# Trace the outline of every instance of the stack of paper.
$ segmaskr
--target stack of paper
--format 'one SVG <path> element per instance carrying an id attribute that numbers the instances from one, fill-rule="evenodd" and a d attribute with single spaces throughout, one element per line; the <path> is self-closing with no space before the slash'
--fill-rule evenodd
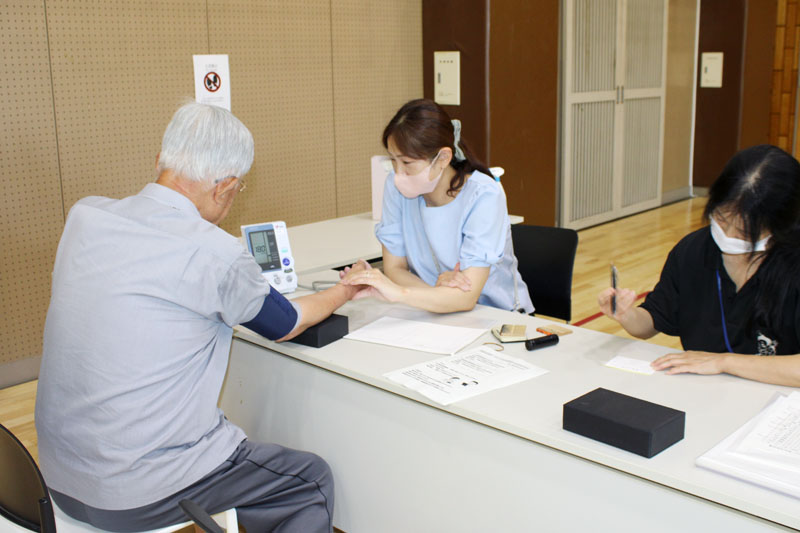
<path id="1" fill-rule="evenodd" d="M 793 392 L 788 396 L 779 396 L 759 414 L 738 430 L 708 452 L 697 459 L 698 465 L 800 498 L 800 392 Z"/>
<path id="2" fill-rule="evenodd" d="M 482 335 L 487 330 L 458 326 L 454 326 L 409 320 L 385 316 L 345 336 L 344 338 L 440 354 L 453 354 Z"/>
<path id="3" fill-rule="evenodd" d="M 547 370 L 535 366 L 523 360 L 502 354 L 486 346 L 480 346 L 466 351 L 457 356 L 440 358 L 384 374 L 387 378 L 415 391 L 440 404 L 445 405 L 545 374 Z"/>

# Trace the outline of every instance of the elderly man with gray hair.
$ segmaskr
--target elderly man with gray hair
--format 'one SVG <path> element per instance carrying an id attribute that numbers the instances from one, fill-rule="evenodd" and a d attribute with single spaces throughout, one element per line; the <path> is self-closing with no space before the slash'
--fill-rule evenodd
<path id="1" fill-rule="evenodd" d="M 271 339 L 287 340 L 328 315 L 356 294 L 358 287 L 339 286 L 290 302 L 267 284 L 258 265 L 237 240 L 217 226 L 227 215 L 253 160 L 254 142 L 249 130 L 228 111 L 214 106 L 188 102 L 177 111 L 165 131 L 158 161 L 158 179 L 133 196 L 119 200 L 88 196 L 71 208 L 59 245 L 52 278 L 52 294 L 46 322 L 36 412 L 40 464 L 56 505 L 73 517 L 110 531 L 143 531 L 186 520 L 177 502 L 188 497 L 212 513 L 236 506 L 241 524 L 251 531 L 331 531 L 334 481 L 326 463 L 314 454 L 248 441 L 243 431 L 228 421 L 217 404 L 227 364 L 233 325 L 242 324 Z"/>

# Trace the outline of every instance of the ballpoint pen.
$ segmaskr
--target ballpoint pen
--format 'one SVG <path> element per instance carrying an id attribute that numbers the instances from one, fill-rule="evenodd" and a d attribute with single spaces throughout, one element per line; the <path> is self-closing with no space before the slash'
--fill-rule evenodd
<path id="1" fill-rule="evenodd" d="M 611 301 L 611 305 L 612 315 L 616 315 L 616 293 L 618 281 L 618 273 L 617 269 L 612 262 L 611 267 L 611 285 L 614 290 Z"/>

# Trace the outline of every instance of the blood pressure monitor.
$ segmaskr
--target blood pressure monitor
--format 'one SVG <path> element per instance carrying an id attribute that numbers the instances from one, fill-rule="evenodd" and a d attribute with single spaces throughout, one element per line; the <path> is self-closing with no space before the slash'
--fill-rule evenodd
<path id="1" fill-rule="evenodd" d="M 262 269 L 262 274 L 269 283 L 277 290 L 282 293 L 293 292 L 297 287 L 297 276 L 289 242 L 287 227 L 284 221 L 275 221 L 273 222 L 241 226 L 242 238 L 249 251 Z"/>

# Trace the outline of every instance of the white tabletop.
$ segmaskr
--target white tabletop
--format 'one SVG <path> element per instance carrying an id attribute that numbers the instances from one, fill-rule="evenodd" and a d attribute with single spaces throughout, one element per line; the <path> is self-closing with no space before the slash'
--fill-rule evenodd
<path id="1" fill-rule="evenodd" d="M 382 257 L 382 248 L 374 233 L 374 228 L 378 221 L 372 219 L 371 211 L 359 214 L 290 227 L 288 230 L 297 272 L 301 274 L 341 267 L 355 263 L 359 259 L 373 260 Z M 509 215 L 512 225 L 523 222 L 523 216 Z"/>
<path id="2" fill-rule="evenodd" d="M 641 375 L 605 367 L 604 363 L 618 354 L 650 361 L 671 349 L 566 325 L 575 333 L 562 337 L 558 346 L 527 352 L 521 344 L 505 345 L 506 352 L 550 371 L 543 376 L 444 407 L 382 377 L 387 372 L 439 357 L 433 354 L 343 339 L 319 350 L 289 342 L 278 344 L 240 328 L 237 337 L 322 368 L 430 406 L 579 457 L 715 502 L 794 528 L 800 528 L 800 500 L 696 467 L 693 461 L 760 411 L 777 392 L 788 393 L 793 389 L 750 381 L 726 375 L 710 376 L 687 375 L 669 376 L 663 374 Z M 687 412 L 685 438 L 653 458 L 647 459 L 563 430 L 562 425 L 562 404 L 597 388 L 601 387 Z M 338 313 L 348 315 L 350 331 L 384 316 L 422 320 L 464 326 L 509 323 L 527 324 L 529 333 L 548 321 L 481 306 L 468 313 L 437 315 L 399 305 L 391 305 L 368 299 L 347 303 Z M 337 279 L 336 273 L 318 273 L 315 278 Z M 495 340 L 488 332 L 472 345 Z"/>

